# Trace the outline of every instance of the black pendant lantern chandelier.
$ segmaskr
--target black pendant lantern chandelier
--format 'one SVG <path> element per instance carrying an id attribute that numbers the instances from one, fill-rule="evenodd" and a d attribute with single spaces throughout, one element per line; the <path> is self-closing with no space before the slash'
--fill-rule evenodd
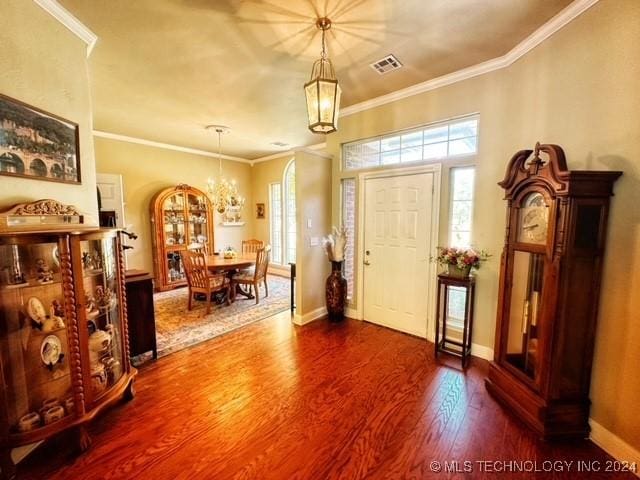
<path id="1" fill-rule="evenodd" d="M 314 62 L 312 69 L 310 81 L 304 85 L 309 121 L 309 128 L 313 133 L 327 134 L 337 130 L 337 125 L 341 92 L 332 63 L 327 56 L 325 44 L 325 32 L 331 28 L 331 22 L 327 17 L 317 19 L 316 25 L 322 34 L 322 45 L 321 58 Z"/>

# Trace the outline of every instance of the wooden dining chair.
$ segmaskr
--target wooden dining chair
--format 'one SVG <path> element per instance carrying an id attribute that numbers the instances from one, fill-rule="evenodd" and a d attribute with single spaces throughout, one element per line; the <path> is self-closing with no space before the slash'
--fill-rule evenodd
<path id="1" fill-rule="evenodd" d="M 253 286 L 255 298 L 258 305 L 259 301 L 259 285 L 262 283 L 265 289 L 265 298 L 268 294 L 267 273 L 269 261 L 269 255 L 272 247 L 268 245 L 257 250 L 255 268 L 250 272 L 245 271 L 235 274 L 232 278 L 231 290 L 235 301 L 236 289 L 237 285 L 244 285 Z"/>
<path id="2" fill-rule="evenodd" d="M 264 242 L 260 240 L 254 239 L 247 240 L 242 240 L 242 254 L 255 254 L 260 249 L 264 247 Z"/>
<path id="3" fill-rule="evenodd" d="M 188 305 L 188 311 L 192 310 L 192 303 L 194 295 L 198 293 L 206 295 L 206 303 L 207 301 L 206 314 L 208 315 L 211 310 L 211 297 L 213 293 L 221 291 L 226 291 L 226 301 L 229 306 L 231 299 L 231 287 L 229 278 L 223 273 L 211 274 L 208 270 L 204 253 L 187 250 L 184 254 L 185 258 L 184 262 L 189 292 Z"/>

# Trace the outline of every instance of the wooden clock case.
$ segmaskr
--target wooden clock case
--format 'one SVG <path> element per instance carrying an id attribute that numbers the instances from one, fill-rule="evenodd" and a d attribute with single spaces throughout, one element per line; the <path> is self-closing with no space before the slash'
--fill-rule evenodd
<path id="1" fill-rule="evenodd" d="M 622 172 L 610 171 L 568 171 L 563 150 L 558 145 L 537 145 L 534 150 L 521 150 L 510 159 L 505 178 L 499 184 L 505 191 L 507 210 L 505 241 L 501 262 L 494 361 L 490 365 L 486 387 L 492 395 L 544 438 L 563 437 L 586 437 L 589 432 L 589 393 L 603 259 L 610 199 L 613 194 L 613 185 Z M 533 193 L 541 193 L 546 201 L 548 227 L 540 242 L 526 242 L 518 232 L 525 228 L 538 228 L 537 224 L 521 226 L 523 202 Z"/>

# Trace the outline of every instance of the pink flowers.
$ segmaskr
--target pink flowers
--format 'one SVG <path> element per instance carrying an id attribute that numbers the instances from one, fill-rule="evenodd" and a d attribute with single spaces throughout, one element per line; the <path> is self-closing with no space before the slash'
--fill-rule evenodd
<path id="1" fill-rule="evenodd" d="M 490 255 L 483 251 L 477 252 L 473 249 L 468 249 L 453 247 L 438 247 L 438 254 L 435 260 L 441 265 L 453 265 L 460 269 L 464 269 L 466 267 L 479 268 L 482 262 L 487 260 L 490 256 Z"/>

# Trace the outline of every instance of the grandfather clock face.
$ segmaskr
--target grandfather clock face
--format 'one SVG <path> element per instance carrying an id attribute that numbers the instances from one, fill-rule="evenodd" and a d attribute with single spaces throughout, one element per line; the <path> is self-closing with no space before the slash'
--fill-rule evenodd
<path id="1" fill-rule="evenodd" d="M 518 232 L 517 239 L 519 243 L 539 244 L 544 245 L 547 240 L 549 213 L 549 209 L 542 194 L 537 192 L 533 192 L 526 196 L 520 209 L 518 221 Z"/>

